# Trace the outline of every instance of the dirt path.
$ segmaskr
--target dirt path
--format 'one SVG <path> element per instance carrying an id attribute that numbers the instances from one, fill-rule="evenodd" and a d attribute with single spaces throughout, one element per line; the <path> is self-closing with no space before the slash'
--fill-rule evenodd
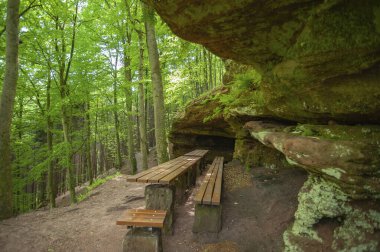
<path id="1" fill-rule="evenodd" d="M 126 181 L 123 175 L 111 180 L 100 186 L 93 191 L 90 197 L 77 205 L 59 208 L 52 210 L 41 210 L 18 216 L 18 217 L 0 222 L 0 251 L 92 251 L 121 251 L 122 238 L 126 231 L 121 227 L 115 225 L 116 220 L 124 209 L 142 207 L 144 206 L 143 193 L 143 185 L 137 184 L 129 184 L 126 188 Z"/>
<path id="2" fill-rule="evenodd" d="M 175 208 L 176 217 L 173 236 L 163 237 L 163 246 L 165 252 L 219 251 L 282 251 L 282 233 L 291 222 L 297 205 L 297 194 L 305 179 L 305 174 L 297 170 L 288 170 L 274 171 L 267 169 L 257 168 L 247 174 L 238 162 L 233 162 L 225 166 L 223 192 L 223 230 L 217 235 L 195 235 L 191 232 L 194 215 L 194 206 L 192 198 L 197 189 L 196 187 L 186 203 Z M 130 208 L 144 208 L 144 184 L 126 183 L 125 176 L 121 175 L 96 188 L 88 199 L 76 205 L 58 208 L 51 211 L 47 210 L 41 210 L 33 212 L 0 222 L 0 251 L 103 251 L 122 251 L 122 239 L 126 232 L 126 227 L 116 226 L 115 222 L 124 210 Z M 198 187 L 201 178 L 197 181 Z"/>

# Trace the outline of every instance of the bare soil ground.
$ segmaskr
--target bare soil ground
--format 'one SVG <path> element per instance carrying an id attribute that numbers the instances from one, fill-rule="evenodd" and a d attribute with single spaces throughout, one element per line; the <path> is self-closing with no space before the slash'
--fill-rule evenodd
<path id="1" fill-rule="evenodd" d="M 201 177 L 198 180 L 197 187 L 193 190 L 186 203 L 176 207 L 176 218 L 173 236 L 166 236 L 163 240 L 164 251 L 172 252 L 201 251 L 281 251 L 283 246 L 282 241 L 282 233 L 292 221 L 297 205 L 297 194 L 306 177 L 303 171 L 295 170 L 285 170 L 275 171 L 262 168 L 256 168 L 247 173 L 238 162 L 231 162 L 225 166 L 223 196 L 222 200 L 223 208 L 223 229 L 218 235 L 195 234 L 191 233 L 194 211 L 193 196 L 199 186 Z M 124 174 L 109 181 L 93 190 L 89 198 L 76 205 L 70 206 L 64 206 L 51 210 L 39 210 L 0 222 L 0 251 L 122 251 L 122 239 L 126 232 L 126 227 L 116 226 L 115 222 L 124 210 L 130 208 L 144 208 L 144 184 L 127 183 Z"/>

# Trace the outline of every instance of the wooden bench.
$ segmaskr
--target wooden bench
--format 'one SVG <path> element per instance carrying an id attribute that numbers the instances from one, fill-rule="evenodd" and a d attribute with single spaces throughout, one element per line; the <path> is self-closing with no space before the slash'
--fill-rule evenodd
<path id="1" fill-rule="evenodd" d="M 216 157 L 208 170 L 202 183 L 194 199 L 196 205 L 195 208 L 195 218 L 193 226 L 193 232 L 197 233 L 200 232 L 209 232 L 216 233 L 220 231 L 221 227 L 221 214 L 222 210 L 221 205 L 222 180 L 223 174 L 223 167 L 224 157 Z"/>
<path id="2" fill-rule="evenodd" d="M 164 226 L 164 224 L 167 212 L 163 210 L 134 209 L 133 209 L 130 209 L 123 213 L 122 217 L 118 220 L 116 222 L 117 225 L 125 225 L 131 228 L 127 233 L 124 238 L 123 243 L 123 252 L 138 251 L 147 251 L 162 252 L 162 237 L 161 230 Z"/>

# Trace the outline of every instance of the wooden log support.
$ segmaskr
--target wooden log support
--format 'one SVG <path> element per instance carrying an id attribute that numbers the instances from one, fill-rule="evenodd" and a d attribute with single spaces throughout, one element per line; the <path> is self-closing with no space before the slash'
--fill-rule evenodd
<path id="1" fill-rule="evenodd" d="M 162 242 L 162 238 L 161 229 L 157 228 L 145 228 L 139 227 L 141 228 L 137 228 L 129 229 L 124 237 L 123 242 L 123 252 L 134 252 L 138 251 L 151 252 L 163 252 Z"/>
<path id="2" fill-rule="evenodd" d="M 145 193 L 146 209 L 155 210 L 166 210 L 166 216 L 163 228 L 163 233 L 167 235 L 168 234 L 173 234 L 174 211 L 175 197 L 176 189 L 174 185 L 150 184 L 145 187 Z"/>

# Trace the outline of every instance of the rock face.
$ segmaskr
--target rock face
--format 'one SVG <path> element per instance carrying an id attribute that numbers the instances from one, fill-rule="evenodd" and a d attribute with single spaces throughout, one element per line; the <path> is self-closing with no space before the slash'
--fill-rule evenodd
<path id="1" fill-rule="evenodd" d="M 233 151 L 233 156 L 243 161 L 249 167 L 262 166 L 273 169 L 277 169 L 291 166 L 305 169 L 310 175 L 299 195 L 299 204 L 294 223 L 284 234 L 285 250 L 292 251 L 338 250 L 349 251 L 379 251 L 380 205 L 380 0 L 357 1 L 353 0 L 281 0 L 277 1 L 255 0 L 242 0 L 238 1 L 220 0 L 188 1 L 182 0 L 148 0 L 162 18 L 177 35 L 192 42 L 200 43 L 217 55 L 238 62 L 226 61 L 225 86 L 206 95 L 190 104 L 173 125 L 171 136 L 175 154 L 181 154 L 195 146 L 207 147 L 225 155 Z M 335 227 L 326 233 L 320 232 L 326 220 Z"/>
<path id="2" fill-rule="evenodd" d="M 232 1 L 224 0 L 187 1 L 183 0 L 166 0 L 150 1 L 162 18 L 176 34 L 185 39 L 202 44 L 217 55 L 242 63 L 252 65 L 263 77 L 263 85 L 266 107 L 278 117 L 296 121 L 325 123 L 331 119 L 343 123 L 380 123 L 380 87 L 379 82 L 380 62 L 380 2 L 375 0 L 357 1 L 351 0 L 347 1 L 335 0 L 331 1 L 283 0 L 279 1 L 251 0 Z"/>
<path id="3" fill-rule="evenodd" d="M 329 126 L 313 125 L 303 125 L 286 127 L 282 125 L 270 124 L 256 121 L 252 121 L 245 125 L 252 135 L 262 143 L 276 149 L 284 154 L 289 163 L 302 167 L 311 173 L 320 175 L 326 179 L 331 181 L 340 186 L 343 191 L 352 198 L 358 199 L 369 198 L 380 198 L 380 175 L 379 171 L 380 163 L 380 126 L 347 126 L 333 125 Z"/>

